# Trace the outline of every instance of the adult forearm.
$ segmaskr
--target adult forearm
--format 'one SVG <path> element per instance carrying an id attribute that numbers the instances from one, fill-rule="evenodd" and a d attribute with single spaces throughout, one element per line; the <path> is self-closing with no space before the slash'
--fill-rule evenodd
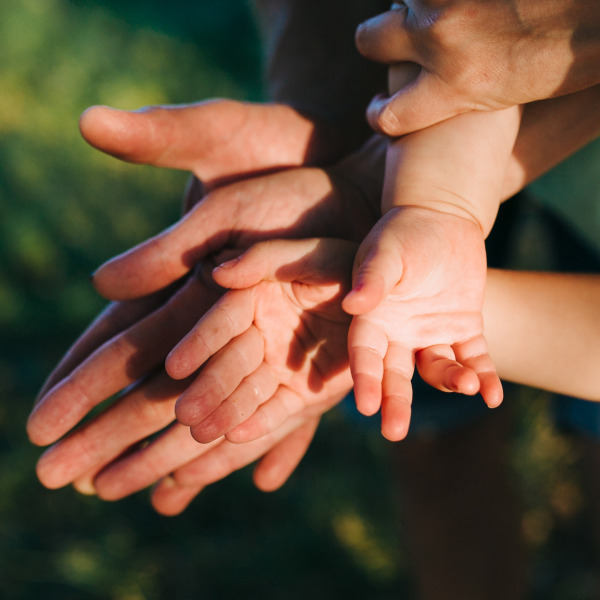
<path id="1" fill-rule="evenodd" d="M 503 197 L 508 198 L 532 181 L 565 159 L 573 153 L 600 135 L 600 84 L 580 92 L 566 96 L 525 105 L 519 133 L 508 168 L 503 190 Z"/>
<path id="2" fill-rule="evenodd" d="M 585 275 L 489 270 L 484 309 L 485 334 L 490 346 L 490 353 L 501 377 L 507 380 L 600 402 L 600 317 L 600 275 Z"/>
<path id="3" fill-rule="evenodd" d="M 275 101 L 289 104 L 334 123 L 342 136 L 339 142 L 352 149 L 370 134 L 364 115 L 369 97 L 386 87 L 386 68 L 363 59 L 355 48 L 354 33 L 358 24 L 366 18 L 387 8 L 389 2 L 378 0 L 329 0 L 325 2 L 316 0 L 254 0 L 258 20 L 263 31 L 266 59 L 267 86 L 270 97 Z"/>

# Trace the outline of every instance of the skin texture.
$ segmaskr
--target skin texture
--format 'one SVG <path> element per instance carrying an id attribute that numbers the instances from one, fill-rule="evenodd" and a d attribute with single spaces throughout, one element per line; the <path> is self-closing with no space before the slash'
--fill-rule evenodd
<path id="1" fill-rule="evenodd" d="M 368 293 L 358 300 L 354 294 L 344 299 L 343 308 L 355 314 L 349 334 L 349 351 L 358 410 L 367 415 L 375 413 L 382 406 L 383 433 L 390 440 L 402 439 L 407 434 L 412 396 L 411 382 L 416 353 L 423 349 L 441 345 L 448 349 L 449 356 L 458 361 L 451 366 L 452 372 L 445 376 L 443 389 L 472 395 L 480 391 L 490 407 L 498 406 L 502 398 L 502 389 L 483 337 L 483 320 L 481 314 L 486 271 L 485 254 L 477 256 L 477 249 L 482 242 L 480 230 L 468 220 L 446 215 L 439 216 L 426 209 L 410 208 L 390 210 L 371 232 L 357 254 L 356 267 L 364 276 L 365 290 L 372 293 L 378 285 L 380 301 L 368 305 Z M 362 255 L 367 247 L 376 248 L 375 253 Z M 461 244 L 454 245 L 454 236 L 459 234 Z"/>
<path id="2" fill-rule="evenodd" d="M 260 458 L 254 480 L 261 489 L 272 490 L 281 485 L 301 460 L 319 421 L 313 409 L 307 414 L 299 413 L 259 441 L 234 444 L 222 437 L 203 447 L 191 438 L 188 428 L 172 425 L 176 400 L 193 379 L 170 385 L 159 369 L 169 352 L 222 293 L 209 274 L 215 261 L 181 273 L 182 256 L 169 260 L 159 256 L 147 263 L 154 266 L 158 285 L 149 278 L 128 279 L 113 267 L 114 285 L 125 284 L 126 291 L 118 295 L 143 297 L 112 303 L 75 344 L 46 383 L 28 425 L 31 439 L 38 444 L 50 444 L 72 428 L 90 408 L 138 380 L 136 387 L 126 389 L 117 400 L 84 426 L 74 429 L 42 456 L 37 469 L 41 481 L 50 488 L 73 483 L 81 492 L 98 492 L 103 498 L 114 499 L 141 489 L 174 472 L 156 491 L 152 501 L 157 510 L 170 515 L 182 510 L 201 488 Z M 190 248 L 196 252 L 205 235 L 210 253 L 226 247 L 219 255 L 223 261 L 262 238 L 276 235 L 296 236 L 323 232 L 364 237 L 379 198 L 383 155 L 378 147 L 367 147 L 365 157 L 348 158 L 327 172 L 309 168 L 286 171 L 218 187 L 206 196 L 195 196 L 203 191 L 199 185 L 190 185 L 187 206 L 195 207 L 179 226 L 187 247 L 178 246 L 187 257 Z M 182 471 L 194 474 L 194 485 L 183 475 L 185 490 L 180 489 L 177 469 L 194 460 L 201 468 Z M 143 160 L 149 146 L 130 131 L 129 140 L 139 144 L 139 154 L 129 148 L 129 158 Z M 135 252 L 122 260 L 134 269 L 148 257 Z M 167 280 L 175 284 L 149 296 L 140 292 L 149 280 L 151 288 L 163 286 Z M 182 239 L 168 231 L 166 248 L 173 250 L 171 240 Z M 146 446 L 145 439 L 166 428 L 165 432 Z M 154 156 L 167 156 L 158 149 L 158 137 L 154 137 Z M 325 406 L 329 407 L 342 397 L 332 393 Z M 158 252 L 162 244 L 152 242 L 150 253 Z M 174 128 L 183 135 L 194 136 L 193 131 Z M 140 116 L 153 121 L 155 111 Z M 189 164 L 194 164 L 196 156 L 188 155 Z M 102 110 L 93 118 L 105 118 Z M 171 109 L 166 115 L 178 119 Z M 215 230 L 222 230 L 215 242 Z"/>
<path id="3" fill-rule="evenodd" d="M 576 92 L 600 83 L 600 6 L 593 0 L 551 0 L 541 3 L 530 0 L 492 0 L 483 3 L 477 0 L 411 0 L 394 4 L 391 9 L 363 23 L 356 32 L 357 47 L 369 59 L 388 64 L 410 62 L 419 66 L 417 77 L 390 97 L 382 94 L 373 99 L 368 110 L 368 120 L 376 131 L 395 136 L 414 131 L 459 114 L 473 110 L 495 110 Z"/>
<path id="4" fill-rule="evenodd" d="M 407 434 L 412 396 L 411 382 L 417 352 L 433 347 L 440 359 L 435 365 L 445 383 L 436 387 L 472 395 L 480 392 L 489 407 L 497 407 L 502 399 L 502 389 L 483 337 L 482 311 L 486 273 L 485 237 L 491 228 L 497 213 L 503 181 L 519 125 L 519 112 L 516 108 L 492 113 L 467 113 L 407 136 L 390 145 L 387 155 L 382 211 L 384 215 L 361 244 L 356 257 L 353 289 L 343 302 L 343 309 L 355 316 L 349 334 L 349 351 L 358 409 L 369 416 L 382 408 L 383 435 L 392 440 L 402 439 Z"/>
<path id="5" fill-rule="evenodd" d="M 384 84 L 384 70 L 370 76 L 367 61 L 343 71 L 349 54 L 327 52 L 327 47 L 342 17 L 354 28 L 358 13 L 344 5 L 339 12 L 332 11 L 336 27 L 323 26 L 329 34 L 321 39 L 314 35 L 314 5 L 296 2 L 295 19 L 285 20 L 287 1 L 261 1 L 267 41 L 271 55 L 271 90 L 274 100 L 297 105 L 300 111 L 278 104 L 264 106 L 221 100 L 180 107 L 152 107 L 133 113 L 100 107 L 91 108 L 81 120 L 82 135 L 95 147 L 125 160 L 188 170 L 202 179 L 193 179 L 185 204 L 188 209 L 203 199 L 205 191 L 245 177 L 293 165 L 329 163 L 338 159 L 364 139 L 365 129 L 356 134 L 352 127 L 361 121 L 362 105 L 350 93 L 360 79 L 365 99 Z M 300 423 L 288 418 L 287 427 L 247 445 L 218 440 L 197 457 L 198 446 L 184 428 L 172 427 L 161 442 L 134 451 L 126 460 L 120 453 L 168 425 L 180 388 L 159 392 L 161 378 L 157 377 L 129 391 L 88 425 L 69 434 L 68 442 L 55 445 L 54 458 L 42 458 L 39 469 L 42 480 L 54 488 L 73 479 L 79 490 L 92 492 L 94 480 L 100 494 L 107 498 L 121 497 L 155 481 L 188 461 L 196 460 L 201 468 L 188 470 L 186 478 L 166 477 L 153 494 L 153 502 L 158 511 L 171 515 L 183 509 L 202 487 L 263 456 L 255 471 L 255 480 L 260 489 L 272 489 L 282 484 L 305 452 L 318 421 L 311 417 Z M 141 323 L 168 323 L 168 319 L 154 316 L 149 322 L 144 319 L 153 311 L 162 311 L 180 284 L 146 297 L 147 289 L 159 289 L 143 278 L 137 291 L 135 280 L 125 281 L 125 289 L 114 296 L 133 299 L 111 304 L 68 353 L 51 376 L 40 397 L 48 405 L 65 400 L 61 394 L 46 398 L 48 391 L 66 377 L 102 345 L 113 340 L 101 353 L 103 374 L 126 369 L 132 359 L 128 352 L 133 351 L 139 371 L 150 370 L 150 362 L 144 365 L 125 332 Z M 530 125 L 516 143 L 520 151 L 505 184 L 505 196 L 520 188 L 533 171 L 542 172 L 550 162 L 564 156 L 591 137 L 598 120 L 592 109 L 599 95 L 591 93 L 572 110 L 573 103 L 564 102 L 558 112 L 543 102 L 532 106 Z M 344 170 L 336 166 L 328 171 L 356 200 L 357 206 L 376 206 L 381 180 L 371 155 Z M 290 41 L 304 32 L 312 42 L 326 44 L 312 51 L 319 61 L 319 70 L 286 68 L 286 56 L 297 47 Z M 345 228 L 347 238 L 361 240 L 378 210 L 369 207 L 355 218 L 344 219 L 352 213 L 331 213 L 330 207 L 325 214 L 332 215 L 333 228 L 326 235 Z M 208 214 L 225 228 L 236 208 L 223 193 L 206 202 Z M 152 247 L 166 258 L 165 268 L 182 263 L 181 257 L 170 263 L 169 253 L 183 251 L 188 260 L 196 250 L 195 240 L 189 237 L 190 246 L 182 249 L 171 237 Z M 197 284 L 202 303 L 220 295 L 205 274 L 210 272 L 210 262 Z M 362 7 L 361 19 L 387 8 L 387 3 L 355 2 Z M 257 230 L 256 236 L 237 232 L 222 238 L 235 246 L 238 241 L 252 243 L 261 237 Z M 34 418 L 30 423 L 31 436 L 46 444 L 48 433 Z M 161 283 L 174 280 L 161 267 L 162 258 L 149 258 Z M 311 219 L 303 217 L 299 235 L 318 235 L 321 230 L 310 230 Z M 143 329 L 135 334 L 161 340 L 164 333 Z M 194 443 L 179 454 L 175 450 L 183 438 Z M 344 77 L 342 73 L 356 74 L 359 67 L 366 77 Z M 281 233 L 282 225 L 270 223 L 272 233 Z M 542 141 L 547 134 L 561 143 L 549 144 Z M 222 217 L 218 217 L 217 200 L 223 201 Z M 166 357 L 170 345 L 161 341 L 162 351 Z M 121 381 L 132 381 L 131 370 L 127 376 L 118 375 Z M 367 185 L 358 184 L 354 175 L 365 165 L 358 179 Z M 107 348 L 121 345 L 122 349 L 113 354 Z M 186 282 L 184 294 L 194 297 Z M 131 255 L 125 260 L 133 265 L 137 259 Z M 538 151 L 554 153 L 551 160 Z M 311 183 L 304 191 L 318 190 Z M 328 64 L 324 57 L 336 57 Z M 314 85 L 319 79 L 328 85 Z M 304 186 L 298 185 L 298 199 Z M 300 94 L 309 89 L 309 98 Z M 196 266 L 189 263 L 186 273 Z M 140 415 L 140 424 L 132 415 Z"/>
<path id="6" fill-rule="evenodd" d="M 164 415 L 153 414 L 158 404 L 147 400 L 153 394 L 144 392 L 136 396 L 134 400 L 119 400 L 119 406 L 106 413 L 101 424 L 95 420 L 83 430 L 75 430 L 68 439 L 75 441 L 59 444 L 60 452 L 53 452 L 53 459 L 43 458 L 38 471 L 45 484 L 53 488 L 73 480 L 80 491 L 94 491 L 93 480 L 97 473 L 105 471 L 113 474 L 100 477 L 99 492 L 107 497 L 118 497 L 136 490 L 115 474 L 122 471 L 111 467 L 120 463 L 119 456 L 127 448 L 168 425 L 167 413 L 172 417 L 176 396 L 162 403 Z M 214 117 L 213 108 L 202 105 L 164 109 L 156 108 L 136 113 L 98 108 L 91 109 L 82 123 L 82 131 L 95 146 L 134 162 L 155 161 L 158 165 L 175 166 L 200 172 L 204 153 L 185 139 L 196 135 L 193 123 L 204 131 Z M 314 235 L 319 230 L 311 230 L 311 223 L 321 224 L 329 236 L 337 227 L 359 241 L 375 218 L 380 192 L 382 151 L 386 147 L 374 139 L 369 149 L 355 161 L 343 161 L 326 175 L 319 170 L 298 171 L 298 192 L 295 202 L 285 204 L 287 208 L 302 203 L 302 195 L 313 190 L 319 198 L 325 199 L 322 218 L 316 210 L 314 220 L 309 217 L 312 210 L 297 209 L 305 216 L 303 235 Z M 112 280 L 117 294 L 121 282 L 126 287 L 118 294 L 134 299 L 110 304 L 58 365 L 39 395 L 49 407 L 57 402 L 56 412 L 61 413 L 60 403 L 69 401 L 68 397 L 56 394 L 49 399 L 46 393 L 68 375 L 103 343 L 123 339 L 119 335 L 164 304 L 172 295 L 175 288 L 168 288 L 147 297 L 147 288 L 136 291 L 135 284 L 121 278 L 117 269 Z M 196 179 L 188 190 L 187 207 L 195 206 L 204 198 L 202 210 L 209 218 L 189 217 L 195 228 L 210 221 L 225 228 L 237 212 L 236 204 L 246 198 L 249 202 L 239 205 L 245 220 L 255 213 L 249 209 L 261 197 L 263 180 L 259 178 L 250 188 L 238 188 L 245 193 L 232 193 L 236 188 L 216 189 L 205 198 L 203 188 Z M 263 489 L 273 489 L 285 481 L 286 466 L 297 464 L 300 459 L 294 452 L 310 441 L 308 425 L 300 425 L 297 438 L 295 431 L 288 434 L 296 443 L 287 443 L 285 437 L 270 447 L 263 445 L 265 460 L 270 468 L 257 467 L 256 482 Z M 595 113 L 587 108 L 596 102 L 597 89 L 559 100 L 565 124 L 571 122 L 580 136 L 589 135 Z M 181 265 L 181 259 L 173 260 L 167 257 L 179 248 L 185 255 L 197 245 L 193 236 L 188 236 L 188 249 L 170 242 L 153 245 L 149 256 L 147 246 L 141 246 L 149 265 L 156 265 L 154 273 L 160 282 L 154 289 L 176 280 L 182 273 L 168 274 L 169 264 Z M 255 460 L 254 450 L 248 447 L 223 443 L 202 456 L 203 465 L 229 464 L 234 471 Z M 523 149 L 542 132 L 552 131 L 552 126 L 559 126 L 562 120 L 553 120 L 549 102 L 531 106 L 538 109 L 519 145 Z M 184 505 L 182 498 L 194 497 L 170 480 L 157 493 L 158 510 Z M 148 486 L 159 476 L 148 463 L 152 454 L 147 451 L 141 454 L 134 453 L 128 461 L 128 477 L 134 472 L 154 473 L 155 477 L 134 478 Z M 357 198 L 351 202 L 355 210 L 362 204 L 366 209 L 359 218 L 346 220 L 346 210 L 337 211 L 336 194 L 331 195 L 331 177 L 345 190 L 339 197 Z M 122 370 L 130 359 L 126 351 L 114 353 L 104 353 L 103 373 Z M 215 180 L 230 178 L 235 154 L 229 153 L 229 161 L 216 161 L 210 168 Z M 30 434 L 38 443 L 45 444 L 51 441 L 41 421 L 30 421 Z M 233 232 L 227 244 L 249 244 L 261 237 L 245 234 L 241 229 Z M 310 139 L 310 135 L 286 139 L 295 145 L 286 152 L 298 156 L 303 154 L 297 147 Z M 137 250 L 122 259 L 134 270 L 144 264 Z M 164 476 L 191 456 L 171 453 L 171 468 L 165 468 Z M 275 198 L 282 192 L 276 180 L 266 179 L 274 193 L 268 197 Z M 139 413 L 145 416 L 140 421 L 148 424 L 138 427 L 129 415 Z M 270 223 L 266 228 L 281 233 L 281 223 Z M 280 177 L 286 194 L 292 189 L 289 180 Z M 172 348 L 165 342 L 162 346 L 163 360 Z M 266 214 L 280 211 L 276 204 L 269 204 Z M 117 143 L 112 136 L 115 128 L 123 133 Z M 296 224 L 299 213 L 291 213 L 290 220 Z M 153 257 L 158 248 L 167 258 Z M 247 112 L 244 106 L 234 102 L 249 116 L 260 113 Z M 177 152 L 178 144 L 187 149 L 187 154 Z M 153 339 L 161 339 L 162 334 L 152 330 Z M 126 385 L 133 379 L 119 375 Z M 182 113 L 193 110 L 194 119 Z M 577 110 L 570 111 L 573 102 L 578 102 Z M 190 328 L 199 315 L 192 314 Z M 141 372 L 150 370 L 151 365 L 142 366 Z M 256 128 L 262 127 L 262 119 L 257 119 Z M 587 128 L 578 126 L 582 120 L 587 123 Z M 218 294 L 211 288 L 210 292 L 216 300 Z M 505 188 L 519 185 L 505 182 Z M 570 144 L 577 145 L 577 135 Z M 220 473 L 224 476 L 228 474 L 224 468 Z M 261 162 L 257 170 L 265 168 Z M 224 463 L 223 456 L 231 457 Z"/>

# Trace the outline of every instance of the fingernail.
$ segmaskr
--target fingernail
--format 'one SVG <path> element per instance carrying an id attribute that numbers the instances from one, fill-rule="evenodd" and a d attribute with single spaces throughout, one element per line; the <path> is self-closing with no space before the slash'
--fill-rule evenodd
<path id="1" fill-rule="evenodd" d="M 359 282 L 355 284 L 347 295 L 346 297 L 349 297 L 357 294 L 364 288 L 364 284 L 363 282 Z"/>
<path id="2" fill-rule="evenodd" d="M 168 489 L 173 489 L 178 487 L 178 484 L 175 479 L 172 475 L 168 475 L 164 477 L 163 477 L 160 483 L 161 486 Z"/>
<path id="3" fill-rule="evenodd" d="M 84 479 L 73 482 L 73 486 L 76 490 L 78 492 L 84 495 L 92 496 L 98 494 L 92 480 L 93 479 Z"/>
<path id="4" fill-rule="evenodd" d="M 230 269 L 234 267 L 239 263 L 240 259 L 241 258 L 237 257 L 235 258 L 227 261 L 223 263 L 222 263 L 213 269 L 213 271 L 219 270 L 220 269 Z"/>

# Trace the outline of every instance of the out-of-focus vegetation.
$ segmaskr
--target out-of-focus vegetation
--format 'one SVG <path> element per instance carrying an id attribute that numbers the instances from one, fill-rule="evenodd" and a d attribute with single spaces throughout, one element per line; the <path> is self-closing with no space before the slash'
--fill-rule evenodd
<path id="1" fill-rule="evenodd" d="M 183 516 L 168 520 L 153 513 L 144 493 L 113 505 L 79 495 L 71 490 L 47 491 L 38 484 L 33 471 L 39 450 L 28 445 L 23 425 L 33 398 L 45 375 L 102 304 L 91 289 L 87 276 L 100 262 L 176 220 L 187 175 L 123 164 L 88 148 L 78 137 L 77 117 L 89 105 L 101 103 L 131 109 L 148 104 L 184 102 L 214 96 L 260 99 L 259 45 L 247 6 L 241 1 L 18 0 L 0 3 L 0 432 L 0 597 L 10 599 L 185 600 L 191 598 L 372 598 L 405 597 L 410 587 L 405 549 L 396 529 L 395 501 L 385 445 L 378 434 L 361 432 L 338 416 L 330 417 L 302 466 L 283 490 L 269 496 L 253 490 L 247 470 L 207 489 Z M 524 500 L 524 530 L 533 552 L 543 598 L 585 599 L 587 543 L 578 531 L 585 499 L 574 467 L 580 455 L 543 419 L 545 399 L 527 395 L 521 411 L 514 461 Z"/>

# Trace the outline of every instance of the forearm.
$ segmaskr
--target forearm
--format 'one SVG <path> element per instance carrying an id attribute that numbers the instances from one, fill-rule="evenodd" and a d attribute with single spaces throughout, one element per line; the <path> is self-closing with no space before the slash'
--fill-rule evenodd
<path id="1" fill-rule="evenodd" d="M 465 113 L 403 137 L 391 144 L 388 152 L 382 210 L 384 212 L 395 206 L 418 206 L 467 218 L 475 222 L 486 237 L 495 221 L 507 167 L 518 131 L 520 114 L 518 107 L 500 111 Z"/>
<path id="2" fill-rule="evenodd" d="M 345 150 L 357 147 L 370 133 L 364 115 L 369 98 L 385 87 L 386 67 L 369 62 L 360 55 L 354 46 L 354 32 L 358 24 L 368 17 L 387 8 L 388 3 L 380 0 L 328 0 L 322 3 L 315 0 L 253 0 L 265 41 L 267 84 L 269 95 L 274 101 L 289 104 L 335 125 L 331 133 L 337 137 L 336 143 Z"/>
<path id="3" fill-rule="evenodd" d="M 525 105 L 520 129 L 508 167 L 503 187 L 502 198 L 507 199 L 542 174 L 600 135 L 600 84 L 583 91 L 566 96 Z"/>
<path id="4" fill-rule="evenodd" d="M 485 334 L 489 344 L 491 355 L 501 377 L 507 380 L 600 402 L 600 276 L 489 270 L 484 307 Z"/>

